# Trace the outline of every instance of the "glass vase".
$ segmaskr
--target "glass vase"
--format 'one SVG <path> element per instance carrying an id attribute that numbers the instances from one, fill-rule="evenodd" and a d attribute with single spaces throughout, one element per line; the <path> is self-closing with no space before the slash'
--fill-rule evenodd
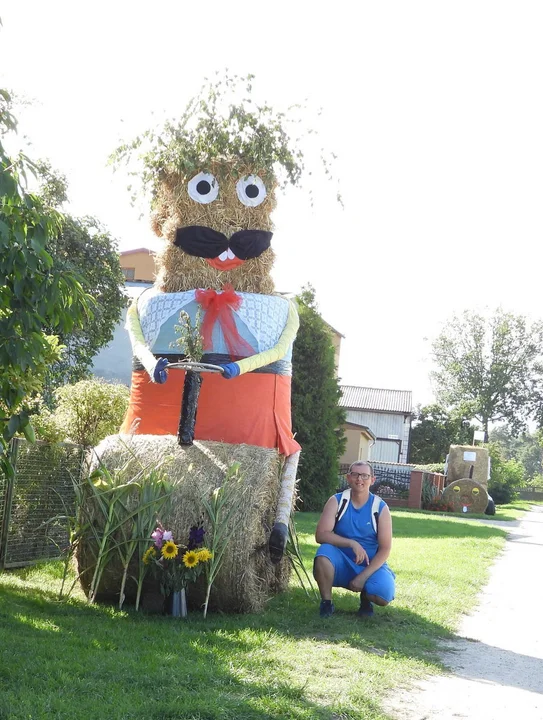
<path id="1" fill-rule="evenodd" d="M 169 597 L 170 613 L 172 617 L 187 618 L 186 590 L 183 588 L 172 592 Z"/>

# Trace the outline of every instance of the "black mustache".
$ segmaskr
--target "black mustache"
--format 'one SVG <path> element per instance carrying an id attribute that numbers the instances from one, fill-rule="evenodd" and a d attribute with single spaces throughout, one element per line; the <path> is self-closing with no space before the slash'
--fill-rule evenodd
<path id="1" fill-rule="evenodd" d="M 188 226 L 177 229 L 174 244 L 188 254 L 194 256 L 211 259 L 217 257 L 222 253 L 230 248 L 237 258 L 244 260 L 258 257 L 270 247 L 273 232 L 259 230 L 242 230 L 234 233 L 229 240 L 224 234 L 205 226 Z"/>

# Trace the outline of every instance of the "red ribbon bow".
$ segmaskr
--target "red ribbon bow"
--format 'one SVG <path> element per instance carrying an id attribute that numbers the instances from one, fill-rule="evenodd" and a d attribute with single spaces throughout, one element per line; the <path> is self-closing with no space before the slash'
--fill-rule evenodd
<path id="1" fill-rule="evenodd" d="M 231 358 L 255 354 L 252 347 L 240 336 L 236 326 L 233 311 L 240 308 L 242 299 L 234 290 L 231 284 L 224 284 L 222 293 L 211 289 L 206 290 L 196 289 L 195 298 L 204 311 L 204 319 L 201 327 L 205 351 L 212 350 L 212 331 L 217 319 L 224 334 L 226 344 Z"/>

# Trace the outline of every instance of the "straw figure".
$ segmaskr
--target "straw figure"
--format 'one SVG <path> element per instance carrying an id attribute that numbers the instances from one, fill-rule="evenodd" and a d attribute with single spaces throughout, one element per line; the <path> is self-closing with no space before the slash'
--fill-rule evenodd
<path id="1" fill-rule="evenodd" d="M 474 480 L 467 478 L 462 478 L 451 483 L 446 487 L 443 493 L 443 500 L 452 505 L 455 512 L 472 513 L 484 513 L 489 501 L 488 493 L 484 486 Z"/>
<path id="2" fill-rule="evenodd" d="M 202 94 L 190 102 L 179 122 L 166 124 L 157 132 L 148 132 L 115 152 L 114 163 L 138 161 L 136 175 L 151 196 L 153 230 L 163 241 L 154 286 L 143 292 L 128 310 L 127 325 L 133 348 L 133 369 L 130 402 L 120 435 L 107 438 L 96 451 L 107 465 L 120 467 L 126 460 L 127 446 L 140 462 L 152 467 L 165 456 L 173 456 L 170 477 L 176 482 L 175 501 L 179 510 L 172 515 L 172 529 L 180 528 L 203 511 L 197 500 L 210 484 L 217 486 L 226 466 L 234 460 L 240 463 L 244 477 L 243 520 L 232 539 L 232 563 L 224 565 L 222 593 L 216 595 L 216 607 L 240 611 L 261 609 L 266 596 L 287 586 L 289 566 L 283 559 L 294 500 L 297 467 L 301 449 L 291 429 L 291 350 L 299 324 L 295 302 L 275 293 L 270 273 L 273 263 L 271 214 L 276 204 L 276 189 L 298 184 L 304 169 L 303 154 L 285 130 L 290 118 L 251 100 L 251 76 L 245 79 L 226 78 L 204 88 Z M 174 367 L 188 358 L 220 369 L 218 373 L 201 373 Z M 188 412 L 194 422 L 187 440 L 183 429 Z M 225 98 L 233 93 L 237 101 L 226 103 Z"/>

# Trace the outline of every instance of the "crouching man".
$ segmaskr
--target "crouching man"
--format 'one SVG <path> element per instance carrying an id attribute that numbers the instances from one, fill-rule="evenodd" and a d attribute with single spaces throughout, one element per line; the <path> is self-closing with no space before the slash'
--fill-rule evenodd
<path id="1" fill-rule="evenodd" d="M 389 508 L 383 500 L 369 491 L 375 480 L 371 465 L 365 461 L 358 461 L 351 465 L 347 479 L 348 489 L 329 498 L 324 508 L 316 529 L 315 539 L 320 545 L 314 561 L 314 575 L 321 595 L 320 612 L 321 618 L 333 615 L 332 587 L 342 587 L 361 594 L 359 616 L 373 616 L 373 604 L 384 606 L 394 599 L 395 575 L 386 563 L 392 544 L 392 523 Z"/>

